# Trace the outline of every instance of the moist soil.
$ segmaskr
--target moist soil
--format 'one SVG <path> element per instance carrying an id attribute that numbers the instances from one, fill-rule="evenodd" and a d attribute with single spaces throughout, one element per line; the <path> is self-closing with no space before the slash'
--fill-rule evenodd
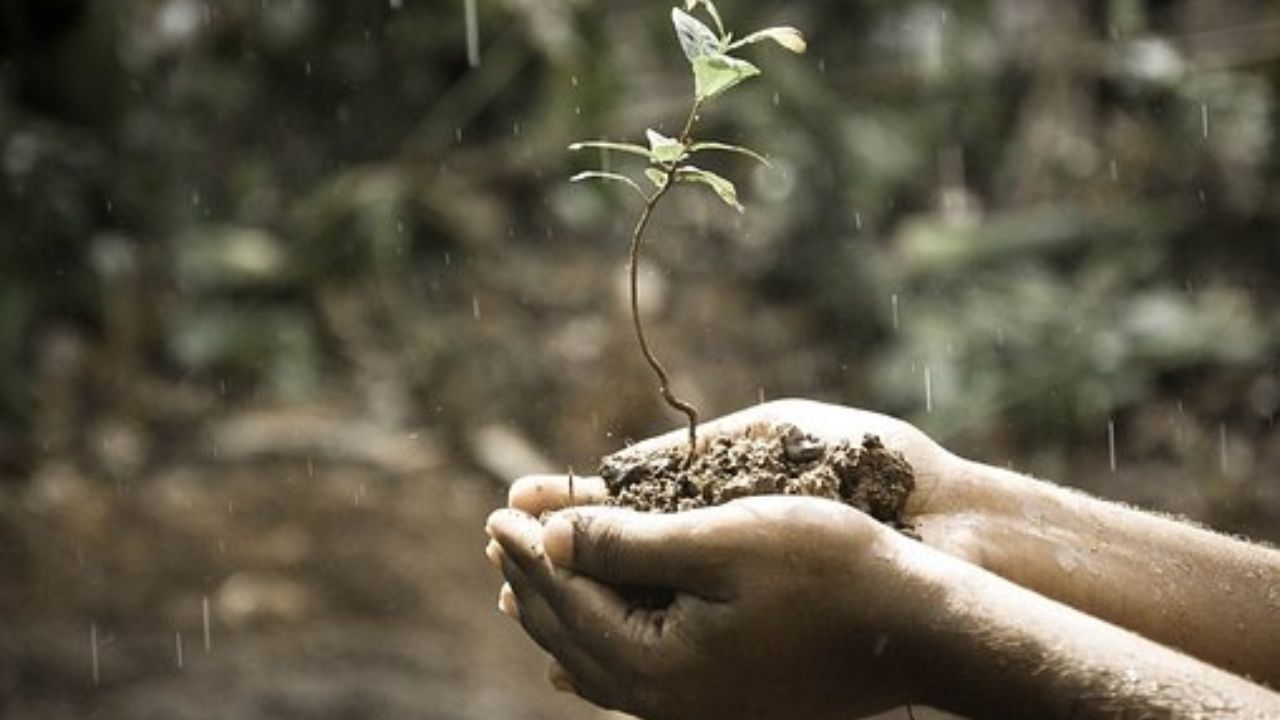
<path id="1" fill-rule="evenodd" d="M 610 504 L 651 512 L 675 512 L 722 504 L 741 497 L 776 494 L 810 496 L 840 501 L 900 530 L 904 528 L 902 516 L 907 499 L 915 486 L 914 470 L 900 453 L 886 449 L 878 436 L 866 434 L 860 444 L 847 441 L 829 444 L 791 424 L 785 424 L 731 436 L 716 437 L 704 442 L 694 460 L 686 466 L 687 447 L 683 444 L 650 452 L 625 450 L 605 458 L 599 471 L 610 493 Z"/>

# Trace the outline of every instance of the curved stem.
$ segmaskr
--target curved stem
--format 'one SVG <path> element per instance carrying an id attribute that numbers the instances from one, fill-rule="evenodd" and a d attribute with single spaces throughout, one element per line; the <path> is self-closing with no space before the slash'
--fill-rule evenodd
<path id="1" fill-rule="evenodd" d="M 633 325 L 641 352 L 658 380 L 660 393 L 667 405 L 684 414 L 688 422 L 689 447 L 683 465 L 689 467 L 696 455 L 696 431 L 698 420 L 698 410 L 690 403 L 679 398 L 671 391 L 668 373 L 650 348 L 640 315 L 638 296 L 638 270 L 640 254 L 643 246 L 644 236 L 655 207 L 673 185 L 679 165 L 677 161 L 666 171 L 666 178 L 662 185 L 646 202 L 632 234 L 630 247 L 628 271 L 629 277 L 630 305 Z M 678 140 L 683 144 L 687 143 L 701 103 L 695 100 Z"/>

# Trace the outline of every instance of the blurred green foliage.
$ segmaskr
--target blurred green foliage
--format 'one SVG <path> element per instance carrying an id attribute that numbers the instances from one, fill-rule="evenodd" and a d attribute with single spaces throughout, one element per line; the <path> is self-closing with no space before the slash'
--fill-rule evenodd
<path id="1" fill-rule="evenodd" d="M 141 364 L 164 376 L 293 398 L 314 396 L 358 360 L 323 308 L 353 287 L 378 300 L 370 339 L 355 342 L 396 356 L 422 414 L 509 415 L 549 442 L 558 439 L 540 415 L 574 410 L 573 387 L 615 383 L 598 326 L 625 328 L 597 277 L 621 268 L 617 211 L 626 198 L 566 185 L 565 145 L 576 137 L 634 137 L 662 122 L 689 92 L 663 4 L 606 5 L 585 0 L 479 0 L 479 66 L 470 66 L 463 2 L 322 3 L 317 0 L 2 0 L 0 18 L 0 423 L 18 437 L 32 418 L 39 340 L 51 327 L 70 326 L 107 346 L 122 316 L 137 316 Z M 725 0 L 721 8 L 731 23 L 753 28 L 784 19 L 809 35 L 809 56 L 762 59 L 775 83 L 748 85 L 703 119 L 709 136 L 762 139 L 776 167 L 742 189 L 753 209 L 742 221 L 706 223 L 707 205 L 688 202 L 665 230 L 692 236 L 658 259 L 689 318 L 664 339 L 698 351 L 735 332 L 711 327 L 692 287 L 715 277 L 756 302 L 793 309 L 807 318 L 794 337 L 760 336 L 725 358 L 705 357 L 689 373 L 696 383 L 720 363 L 747 365 L 772 392 L 824 395 L 909 415 L 940 434 L 980 438 L 999 430 L 1034 443 L 1097 433 L 1099 425 L 1156 395 L 1182 396 L 1185 380 L 1274 381 L 1280 345 L 1275 286 L 1280 270 L 1280 160 L 1276 139 L 1280 50 L 1273 11 L 1260 2 L 1165 0 L 746 3 Z M 777 345 L 801 345 L 853 372 L 795 378 L 777 368 Z M 1203 410 L 1251 423 L 1275 421 L 1278 401 L 1238 393 Z M 732 393 L 710 378 L 700 390 L 720 412 L 751 396 L 751 386 Z M 718 318 L 727 325 L 752 324 L 752 303 L 744 315 Z"/>

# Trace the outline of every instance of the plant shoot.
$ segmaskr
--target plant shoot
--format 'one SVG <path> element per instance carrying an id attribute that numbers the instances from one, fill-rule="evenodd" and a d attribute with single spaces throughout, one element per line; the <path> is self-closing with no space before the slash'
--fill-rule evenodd
<path id="1" fill-rule="evenodd" d="M 604 171 L 586 171 L 573 176 L 570 181 L 603 180 L 623 184 L 635 192 L 644 202 L 631 235 L 628 264 L 630 312 L 640 351 L 659 382 L 659 392 L 666 403 L 687 417 L 689 444 L 683 461 L 687 467 L 696 455 L 698 411 L 692 404 L 676 396 L 671 389 L 669 375 L 649 345 L 639 311 L 638 290 L 638 266 L 647 228 L 657 206 L 670 190 L 677 184 L 699 184 L 711 189 L 722 201 L 739 212 L 743 211 L 734 183 L 718 174 L 693 164 L 694 156 L 709 152 L 725 152 L 742 154 L 768 166 L 768 161 L 760 154 L 748 148 L 726 143 L 694 139 L 693 129 L 703 106 L 744 81 L 760 74 L 756 65 L 729 54 L 735 50 L 767 40 L 795 53 L 803 53 L 806 47 L 802 34 L 792 27 L 771 27 L 754 32 L 736 40 L 725 28 L 715 4 L 710 0 L 686 0 L 684 8 L 673 7 L 671 15 L 678 40 L 692 71 L 694 86 L 690 107 L 678 135 L 670 138 L 653 129 L 646 130 L 645 144 L 598 140 L 578 142 L 569 146 L 569 150 L 596 149 L 621 152 L 643 158 L 649 164 L 643 170 L 645 184 L 626 174 Z M 700 9 L 706 13 L 714 28 L 690 14 Z"/>

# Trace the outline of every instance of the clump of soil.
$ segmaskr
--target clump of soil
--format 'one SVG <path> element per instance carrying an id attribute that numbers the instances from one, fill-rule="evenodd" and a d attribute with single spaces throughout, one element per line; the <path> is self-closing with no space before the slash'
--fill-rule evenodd
<path id="1" fill-rule="evenodd" d="M 610 492 L 610 504 L 654 512 L 675 512 L 722 504 L 746 496 L 776 494 L 811 496 L 841 501 L 891 526 L 903 528 L 902 513 L 907 499 L 915 486 L 914 470 L 900 453 L 886 449 L 878 436 L 867 434 L 859 445 L 846 441 L 830 445 L 788 423 L 740 435 L 715 437 L 706 443 L 688 468 L 684 467 L 686 449 L 682 444 L 647 454 L 626 450 L 604 458 L 599 472 Z"/>

